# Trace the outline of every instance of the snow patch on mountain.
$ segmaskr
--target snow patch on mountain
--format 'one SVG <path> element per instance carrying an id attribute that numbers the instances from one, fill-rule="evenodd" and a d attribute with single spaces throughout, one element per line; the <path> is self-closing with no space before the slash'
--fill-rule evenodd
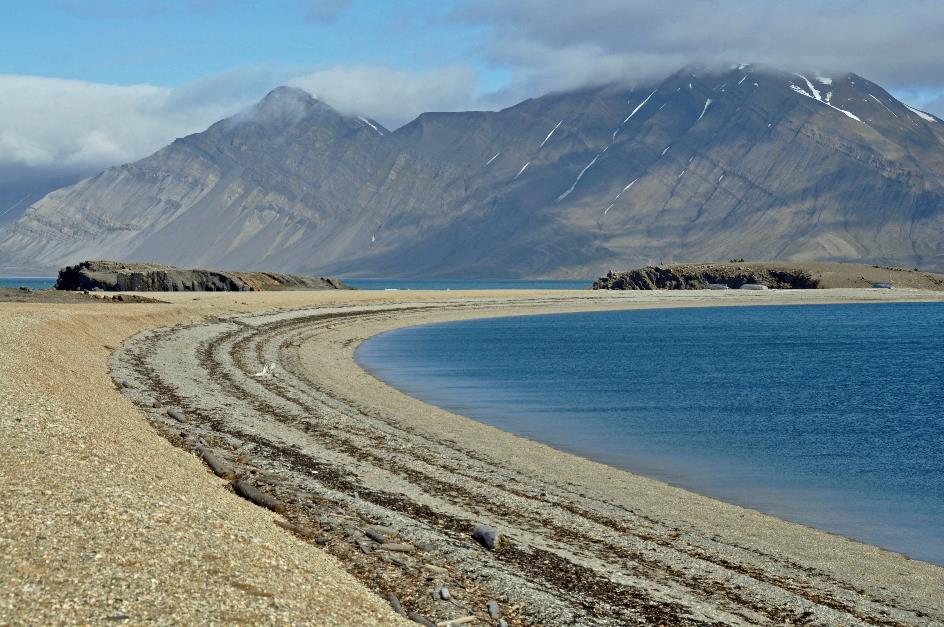
<path id="1" fill-rule="evenodd" d="M 572 193 L 584 175 L 596 162 L 599 157 L 602 153 L 602 151 L 592 159 L 590 163 L 585 166 L 578 175 L 576 179 L 569 189 L 556 198 L 556 202 L 560 202 Z"/>
<path id="2" fill-rule="evenodd" d="M 561 120 L 554 126 L 544 139 L 539 146 L 539 149 L 543 147 L 551 137 L 554 133 L 562 124 L 563 120 Z"/>
<path id="3" fill-rule="evenodd" d="M 623 124 L 626 124 L 651 98 L 658 90 L 656 89 L 651 93 L 623 120 Z"/>
<path id="4" fill-rule="evenodd" d="M 703 108 L 700 114 L 696 120 L 696 123 L 702 119 L 711 103 L 712 103 L 712 99 L 708 98 L 705 103 Z"/>
<path id="5" fill-rule="evenodd" d="M 905 105 L 907 109 L 922 119 L 929 122 L 936 122 L 937 120 L 932 116 L 924 112 L 914 108 L 906 104 Z"/>

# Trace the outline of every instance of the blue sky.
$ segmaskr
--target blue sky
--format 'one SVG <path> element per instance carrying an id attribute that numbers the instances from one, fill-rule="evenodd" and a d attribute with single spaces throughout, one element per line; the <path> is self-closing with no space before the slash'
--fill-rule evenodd
<path id="1" fill-rule="evenodd" d="M 117 84 L 147 83 L 174 86 L 244 67 L 263 67 L 286 76 L 313 68 L 345 64 L 379 64 L 423 70 L 462 62 L 476 67 L 485 88 L 495 88 L 508 79 L 507 73 L 481 61 L 485 28 L 453 19 L 454 3 L 439 1 L 386 2 L 375 0 L 352 2 L 336 1 L 274 0 L 270 2 L 230 1 L 169 1 L 120 2 L 48 0 L 42 1 L 7 0 L 0 7 L 0 23 L 6 24 L 0 45 L 0 73 L 23 74 Z"/>
<path id="2" fill-rule="evenodd" d="M 502 107 L 550 91 L 614 81 L 637 83 L 658 79 L 690 63 L 760 62 L 791 70 L 854 71 L 879 83 L 910 104 L 944 116 L 944 13 L 938 0 L 690 0 L 674 3 L 650 0 L 269 0 L 5 0 L 0 6 L 0 185 L 32 176 L 90 174 L 105 167 L 141 158 L 180 136 L 197 131 L 244 108 L 276 86 L 286 84 L 302 87 L 345 112 L 372 116 L 393 129 L 423 111 Z"/>

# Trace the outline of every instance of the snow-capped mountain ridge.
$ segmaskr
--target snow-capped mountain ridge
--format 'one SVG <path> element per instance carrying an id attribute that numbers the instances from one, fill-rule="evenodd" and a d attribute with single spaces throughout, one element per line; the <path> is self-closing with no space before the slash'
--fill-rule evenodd
<path id="1" fill-rule="evenodd" d="M 791 73 L 741 63 L 724 71 L 684 68 L 657 84 L 631 88 L 615 85 L 550 94 L 495 112 L 427 113 L 393 132 L 366 116 L 344 115 L 300 90 L 278 88 L 248 111 L 174 143 L 147 158 L 56 191 L 32 206 L 19 221 L 0 232 L 0 264 L 46 269 L 91 256 L 178 264 L 326 273 L 347 276 L 593 276 L 605 268 L 664 261 L 737 257 L 854 260 L 944 269 L 944 122 L 897 100 L 879 86 L 855 74 Z"/>

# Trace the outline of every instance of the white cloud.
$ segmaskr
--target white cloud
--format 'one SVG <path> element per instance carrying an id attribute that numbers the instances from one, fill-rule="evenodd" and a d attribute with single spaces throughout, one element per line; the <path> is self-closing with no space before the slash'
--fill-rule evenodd
<path id="1" fill-rule="evenodd" d="M 944 15 L 939 0 L 892 1 L 888 0 L 769 0 L 692 0 L 685 2 L 653 2 L 649 0 L 601 0 L 550 5 L 544 0 L 463 0 L 454 16 L 457 21 L 486 28 L 491 34 L 486 51 L 489 62 L 512 69 L 517 84 L 525 83 L 540 92 L 611 80 L 631 81 L 664 76 L 691 62 L 706 65 L 730 62 L 761 63 L 791 69 L 846 70 L 856 72 L 889 87 L 944 87 L 944 64 L 940 63 Z"/>
<path id="2" fill-rule="evenodd" d="M 180 104 L 181 90 L 149 85 L 120 86 L 22 75 L 0 75 L 0 167 L 23 166 L 61 170 L 88 170 L 134 160 L 156 150 L 179 136 L 201 130 L 214 121 L 231 113 L 247 103 L 243 102 L 212 101 Z"/>
<path id="3" fill-rule="evenodd" d="M 472 105 L 476 79 L 475 71 L 465 66 L 454 66 L 423 72 L 379 66 L 362 66 L 337 67 L 316 71 L 290 79 L 289 84 L 304 89 L 344 113 L 371 116 L 390 128 L 397 128 L 425 111 L 444 111 L 468 108 Z"/>
<path id="4" fill-rule="evenodd" d="M 181 136 L 196 132 L 251 105 L 278 84 L 290 84 L 307 90 L 343 112 L 372 116 L 393 129 L 424 111 L 461 109 L 470 106 L 476 78 L 473 71 L 464 67 L 449 67 L 424 73 L 383 67 L 357 66 L 328 68 L 293 77 L 284 72 L 268 68 L 250 68 L 214 76 L 175 88 L 149 85 L 113 85 L 21 75 L 0 75 L 0 171 L 23 167 L 86 173 L 143 158 Z"/>

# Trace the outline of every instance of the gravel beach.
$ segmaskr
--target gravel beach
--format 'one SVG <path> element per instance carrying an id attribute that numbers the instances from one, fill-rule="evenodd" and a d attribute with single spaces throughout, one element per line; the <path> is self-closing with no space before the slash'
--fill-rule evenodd
<path id="1" fill-rule="evenodd" d="M 905 290 L 797 290 L 756 293 L 676 292 L 304 292 L 155 295 L 166 303 L 3 304 L 0 309 L 0 455 L 6 462 L 0 478 L 0 623 L 90 622 L 384 624 L 409 623 L 507 624 L 931 624 L 944 622 L 944 568 L 721 502 L 571 455 L 427 405 L 376 380 L 352 361 L 358 343 L 379 332 L 412 324 L 489 316 L 652 307 L 944 300 L 940 293 Z M 254 376 L 275 363 L 274 375 Z"/>

